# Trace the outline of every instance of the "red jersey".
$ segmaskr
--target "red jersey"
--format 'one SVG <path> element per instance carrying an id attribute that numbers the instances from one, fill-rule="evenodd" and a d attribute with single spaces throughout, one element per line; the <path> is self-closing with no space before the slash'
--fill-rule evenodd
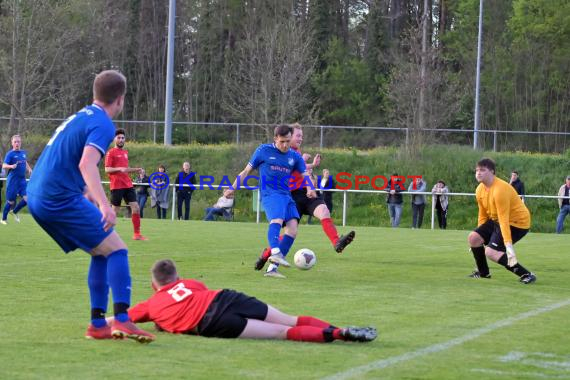
<path id="1" fill-rule="evenodd" d="M 161 328 L 166 331 L 173 333 L 183 333 L 188 332 L 196 327 L 203 317 L 214 298 L 222 290 L 210 290 L 200 281 L 189 279 L 183 279 L 177 281 L 162 288 L 146 301 L 138 304 L 129 310 L 129 317 L 134 322 L 144 322 L 153 321 Z"/>
<path id="2" fill-rule="evenodd" d="M 105 167 L 117 168 L 120 167 L 128 167 L 129 164 L 128 159 L 128 151 L 120 148 L 115 147 L 110 149 L 107 153 L 105 160 Z M 127 173 L 117 172 L 113 173 L 109 173 L 110 183 L 110 190 L 121 189 L 127 189 L 133 187 L 132 181 Z"/>
<path id="3" fill-rule="evenodd" d="M 304 181 L 303 173 L 299 173 L 298 171 L 293 171 L 290 176 L 294 177 L 290 180 L 290 190 L 292 191 L 297 190 L 302 188 L 302 182 Z M 302 156 L 300 149 L 291 147 L 292 150 L 298 153 Z"/>

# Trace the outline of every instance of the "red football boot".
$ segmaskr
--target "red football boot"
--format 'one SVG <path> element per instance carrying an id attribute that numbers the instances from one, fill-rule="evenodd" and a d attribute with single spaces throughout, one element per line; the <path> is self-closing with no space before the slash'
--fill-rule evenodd
<path id="1" fill-rule="evenodd" d="M 127 338 L 135 340 L 140 343 L 149 343 L 155 340 L 155 336 L 139 328 L 131 321 L 121 322 L 115 319 L 112 323 L 111 329 L 112 337 L 115 339 L 122 339 Z"/>

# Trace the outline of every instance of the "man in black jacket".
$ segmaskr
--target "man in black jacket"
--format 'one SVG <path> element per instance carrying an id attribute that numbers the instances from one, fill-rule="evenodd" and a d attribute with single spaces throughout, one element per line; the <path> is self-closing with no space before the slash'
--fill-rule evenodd
<path id="1" fill-rule="evenodd" d="M 177 206 L 178 219 L 181 220 L 182 218 L 182 205 L 184 202 L 184 220 L 189 220 L 190 210 L 190 203 L 192 195 L 194 189 L 189 186 L 185 185 L 189 181 L 184 179 L 189 177 L 191 172 L 191 166 L 189 162 L 184 162 L 182 167 L 182 171 L 178 173 L 175 184 L 180 185 L 176 186 Z M 190 183 L 196 184 L 196 179 L 195 174 L 189 178 Z M 184 186 L 179 186 L 181 185 L 181 179 Z"/>
<path id="2" fill-rule="evenodd" d="M 518 171 L 514 170 L 513 170 L 511 174 L 510 184 L 513 186 L 523 202 L 524 204 L 524 198 L 525 192 L 524 183 L 520 180 Z"/>
<path id="3" fill-rule="evenodd" d="M 403 198 L 401 192 L 406 190 L 404 183 L 406 177 L 401 177 L 395 172 L 391 177 L 389 181 L 387 186 L 386 191 L 388 191 L 387 201 L 391 224 L 392 227 L 399 227 L 402 212 Z"/>

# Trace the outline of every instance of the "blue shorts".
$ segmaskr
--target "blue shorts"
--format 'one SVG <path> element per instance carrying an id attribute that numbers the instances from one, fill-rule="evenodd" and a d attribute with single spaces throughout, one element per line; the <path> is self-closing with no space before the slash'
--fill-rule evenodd
<path id="1" fill-rule="evenodd" d="M 11 202 L 16 200 L 18 195 L 21 197 L 27 196 L 26 188 L 27 190 L 27 182 L 25 178 L 19 179 L 12 179 L 7 181 L 6 194 L 6 200 Z"/>
<path id="2" fill-rule="evenodd" d="M 63 200 L 42 199 L 32 195 L 28 199 L 28 207 L 31 214 L 39 225 L 51 236 L 66 253 L 79 248 L 87 252 L 98 246 L 104 239 L 112 233 L 112 228 L 107 231 L 103 229 L 104 224 L 101 221 L 102 215 L 97 207 L 82 195 Z"/>
<path id="3" fill-rule="evenodd" d="M 262 197 L 262 202 L 265 212 L 267 220 L 270 221 L 274 219 L 282 219 L 286 222 L 292 219 L 300 219 L 296 204 L 289 194 L 284 194 L 276 193 Z"/>

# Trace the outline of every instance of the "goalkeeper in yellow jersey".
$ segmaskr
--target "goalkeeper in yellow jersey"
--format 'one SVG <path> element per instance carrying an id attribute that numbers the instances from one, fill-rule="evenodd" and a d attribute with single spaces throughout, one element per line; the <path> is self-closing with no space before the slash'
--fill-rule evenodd
<path id="1" fill-rule="evenodd" d="M 536 276 L 518 263 L 513 244 L 523 238 L 528 232 L 531 224 L 529 211 L 512 186 L 495 176 L 495 162 L 488 158 L 483 158 L 477 163 L 475 175 L 479 184 L 476 190 L 476 198 L 479 210 L 478 215 L 478 227 L 468 235 L 468 241 L 478 269 L 469 276 L 475 278 L 491 278 L 486 258 L 488 258 L 504 267 L 519 277 L 522 284 L 530 284 L 536 281 Z"/>

